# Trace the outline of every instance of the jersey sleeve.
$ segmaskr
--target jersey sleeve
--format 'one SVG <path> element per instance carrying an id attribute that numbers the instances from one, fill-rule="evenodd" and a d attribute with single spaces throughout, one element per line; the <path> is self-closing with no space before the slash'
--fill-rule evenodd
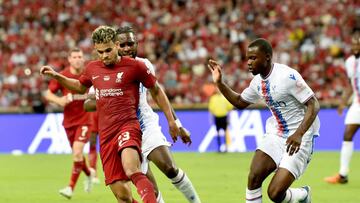
<path id="1" fill-rule="evenodd" d="M 144 59 L 144 61 L 142 62 L 144 62 L 146 66 L 155 77 L 156 73 L 155 75 L 155 69 L 153 65 L 148 59 Z"/>
<path id="2" fill-rule="evenodd" d="M 310 87 L 307 84 L 302 77 L 297 71 L 293 70 L 287 78 L 288 82 L 288 90 L 289 90 L 291 95 L 296 98 L 299 102 L 304 103 L 310 99 L 314 94 L 314 93 Z"/>
<path id="3" fill-rule="evenodd" d="M 90 88 L 92 85 L 91 75 L 90 75 L 89 71 L 91 63 L 89 63 L 85 68 L 85 69 L 79 79 L 80 83 L 88 88 Z"/>
<path id="4" fill-rule="evenodd" d="M 53 93 L 55 93 L 60 90 L 62 86 L 60 84 L 57 80 L 53 79 L 49 82 L 49 84 L 48 89 Z"/>
<path id="5" fill-rule="evenodd" d="M 241 99 L 242 99 L 246 102 L 250 104 L 257 103 L 260 98 L 260 96 L 257 91 L 256 89 L 257 87 L 255 80 L 255 77 L 250 83 L 250 84 L 246 89 L 245 88 L 241 94 Z"/>
<path id="6" fill-rule="evenodd" d="M 146 88 L 150 88 L 154 87 L 157 80 L 155 76 L 153 75 L 151 71 L 145 64 L 146 63 L 140 62 L 142 61 L 137 61 L 137 65 L 138 67 L 136 71 L 137 71 L 138 79 Z"/>

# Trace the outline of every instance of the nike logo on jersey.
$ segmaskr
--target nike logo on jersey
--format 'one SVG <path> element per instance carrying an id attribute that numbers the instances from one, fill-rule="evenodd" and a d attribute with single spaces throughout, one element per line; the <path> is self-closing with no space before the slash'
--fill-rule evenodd
<path id="1" fill-rule="evenodd" d="M 94 80 L 98 78 L 100 76 L 92 76 L 92 80 Z"/>

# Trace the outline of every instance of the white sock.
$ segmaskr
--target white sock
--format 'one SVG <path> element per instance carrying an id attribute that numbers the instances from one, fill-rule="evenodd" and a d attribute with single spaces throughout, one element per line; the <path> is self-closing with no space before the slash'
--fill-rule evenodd
<path id="1" fill-rule="evenodd" d="M 286 191 L 286 195 L 282 203 L 296 203 L 302 200 L 304 200 L 307 196 L 308 195 L 306 190 L 303 188 L 290 188 Z"/>
<path id="2" fill-rule="evenodd" d="M 201 203 L 200 199 L 197 193 L 190 180 L 184 172 L 179 168 L 179 170 L 177 176 L 171 179 L 172 180 L 172 184 L 181 192 L 183 193 L 183 194 L 190 203 Z"/>
<path id="3" fill-rule="evenodd" d="M 354 145 L 352 141 L 343 141 L 341 150 L 340 165 L 340 169 L 339 174 L 343 176 L 347 176 L 349 172 L 349 167 L 352 155 L 354 148 L 353 150 Z"/>
<path id="4" fill-rule="evenodd" d="M 246 189 L 246 203 L 262 203 L 262 191 L 261 186 L 260 188 L 252 190 Z"/>
<path id="5" fill-rule="evenodd" d="M 162 196 L 160 191 L 158 191 L 158 194 L 156 199 L 157 201 L 157 203 L 165 203 Z"/>

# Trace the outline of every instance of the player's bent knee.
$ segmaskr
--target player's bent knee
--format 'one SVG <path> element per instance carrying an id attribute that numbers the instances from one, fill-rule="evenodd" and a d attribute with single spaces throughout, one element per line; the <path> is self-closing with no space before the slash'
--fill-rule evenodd
<path id="1" fill-rule="evenodd" d="M 141 170 L 135 167 L 130 167 L 125 169 L 124 170 L 126 175 L 129 179 L 133 174 L 140 172 L 141 172 Z"/>
<path id="2" fill-rule="evenodd" d="M 74 152 L 73 155 L 73 160 L 76 161 L 82 161 L 83 160 L 83 156 L 82 152 Z"/>

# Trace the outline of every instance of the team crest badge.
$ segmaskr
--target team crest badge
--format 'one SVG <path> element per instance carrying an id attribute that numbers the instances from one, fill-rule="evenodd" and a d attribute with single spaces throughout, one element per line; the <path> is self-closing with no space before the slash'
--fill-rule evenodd
<path id="1" fill-rule="evenodd" d="M 120 83 L 122 79 L 123 73 L 124 72 L 121 72 L 117 73 L 116 79 L 116 83 Z"/>

